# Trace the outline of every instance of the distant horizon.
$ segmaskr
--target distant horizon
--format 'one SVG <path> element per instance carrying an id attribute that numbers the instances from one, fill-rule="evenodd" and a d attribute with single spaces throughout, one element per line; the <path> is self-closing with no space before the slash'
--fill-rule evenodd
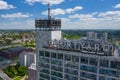
<path id="1" fill-rule="evenodd" d="M 120 30 L 120 29 L 60 29 L 63 30 Z M 0 29 L 0 31 L 5 30 L 36 30 L 34 29 Z"/>

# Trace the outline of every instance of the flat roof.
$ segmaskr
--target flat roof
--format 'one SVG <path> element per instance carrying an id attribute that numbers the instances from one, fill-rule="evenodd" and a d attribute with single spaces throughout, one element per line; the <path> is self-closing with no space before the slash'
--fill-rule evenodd
<path id="1" fill-rule="evenodd" d="M 21 51 L 27 49 L 25 47 L 19 46 L 17 47 L 15 47 L 4 50 L 2 51 L 9 54 L 13 52 Z"/>

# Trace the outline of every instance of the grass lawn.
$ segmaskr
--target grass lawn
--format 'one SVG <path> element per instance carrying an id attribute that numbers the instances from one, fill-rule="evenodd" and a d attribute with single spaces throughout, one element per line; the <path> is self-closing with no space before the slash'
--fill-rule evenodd
<path id="1" fill-rule="evenodd" d="M 12 79 L 14 80 L 20 80 L 24 77 L 20 76 L 17 76 Z"/>

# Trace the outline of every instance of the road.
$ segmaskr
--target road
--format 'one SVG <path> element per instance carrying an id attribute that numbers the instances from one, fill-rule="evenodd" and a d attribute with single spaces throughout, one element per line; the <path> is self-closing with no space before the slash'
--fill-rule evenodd
<path id="1" fill-rule="evenodd" d="M 7 76 L 1 69 L 0 72 L 0 77 L 4 80 L 13 80 Z"/>

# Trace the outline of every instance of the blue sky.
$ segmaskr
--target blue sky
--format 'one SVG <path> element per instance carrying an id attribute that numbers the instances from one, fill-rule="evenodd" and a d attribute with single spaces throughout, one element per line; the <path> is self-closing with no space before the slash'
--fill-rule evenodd
<path id="1" fill-rule="evenodd" d="M 57 18 L 61 18 L 62 20 L 62 29 L 120 29 L 120 0 L 0 0 L 0 29 L 33 29 L 35 28 L 34 24 L 34 20 L 40 18 L 47 18 L 47 4 L 50 3 L 51 5 L 51 16 Z"/>

